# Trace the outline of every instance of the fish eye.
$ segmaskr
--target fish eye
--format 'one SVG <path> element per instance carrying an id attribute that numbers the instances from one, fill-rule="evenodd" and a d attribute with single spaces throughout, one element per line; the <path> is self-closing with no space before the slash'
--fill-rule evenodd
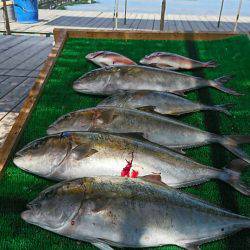
<path id="1" fill-rule="evenodd" d="M 39 145 L 39 143 L 38 142 L 34 142 L 33 147 L 35 149 L 37 149 Z"/>
<path id="2" fill-rule="evenodd" d="M 71 117 L 70 114 L 67 114 L 63 116 L 63 119 L 67 119 Z"/>
<path id="3" fill-rule="evenodd" d="M 53 195 L 53 191 L 48 191 L 43 194 L 43 198 L 48 199 L 52 197 Z"/>
<path id="4" fill-rule="evenodd" d="M 60 138 L 66 138 L 70 136 L 71 134 L 72 133 L 65 131 L 67 132 L 63 132 L 60 134 Z"/>

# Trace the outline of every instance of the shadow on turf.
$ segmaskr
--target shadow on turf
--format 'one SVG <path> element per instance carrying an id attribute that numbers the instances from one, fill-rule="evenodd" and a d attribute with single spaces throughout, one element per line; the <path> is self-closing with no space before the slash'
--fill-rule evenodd
<path id="1" fill-rule="evenodd" d="M 226 208 L 236 213 L 239 213 L 239 209 L 231 188 L 227 185 L 221 182 L 218 182 L 218 186 L 220 194 L 222 206 L 224 208 Z M 204 121 L 207 131 L 217 134 L 221 134 L 220 131 L 220 118 L 218 112 L 204 112 Z M 226 165 L 227 153 L 224 148 L 217 144 L 211 144 L 211 154 L 212 166 L 216 167 Z M 245 229 L 244 232 L 228 238 L 228 241 L 226 241 L 226 249 L 235 249 L 235 245 L 239 247 L 239 242 L 244 242 L 243 245 L 245 245 L 248 240 L 247 234 L 245 233 Z M 195 42 L 187 39 L 186 44 L 186 49 L 188 53 L 188 57 L 193 59 L 200 60 L 199 50 L 198 49 Z M 208 104 L 213 104 L 211 94 L 210 96 L 209 88 L 204 88 L 197 91 L 199 100 L 200 102 Z M 204 78 L 206 78 L 205 72 L 201 69 L 195 71 L 195 75 Z"/>

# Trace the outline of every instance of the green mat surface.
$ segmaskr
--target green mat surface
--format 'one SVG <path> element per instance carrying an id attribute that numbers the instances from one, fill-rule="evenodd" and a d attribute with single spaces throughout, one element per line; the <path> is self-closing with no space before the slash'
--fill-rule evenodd
<path id="1" fill-rule="evenodd" d="M 226 74 L 232 74 L 236 77 L 226 85 L 246 95 L 238 97 L 231 96 L 209 88 L 187 94 L 190 100 L 196 100 L 211 104 L 235 103 L 231 117 L 211 111 L 201 112 L 183 116 L 180 119 L 190 124 L 212 132 L 223 134 L 249 134 L 250 117 L 249 113 L 250 109 L 250 43 L 246 35 L 223 40 L 213 41 L 133 41 L 81 39 L 69 39 L 57 61 L 52 73 L 34 110 L 22 136 L 17 149 L 21 148 L 29 142 L 46 134 L 47 127 L 58 117 L 68 112 L 76 110 L 95 106 L 103 98 L 75 93 L 72 88 L 72 82 L 84 73 L 97 67 L 85 60 L 85 54 L 100 50 L 111 50 L 125 55 L 138 62 L 145 55 L 157 51 L 169 51 L 205 61 L 215 59 L 220 64 L 219 68 L 192 72 L 192 74 L 202 76 L 206 78 L 213 79 Z M 20 214 L 25 208 L 27 203 L 35 198 L 40 191 L 53 184 L 53 182 L 24 172 L 14 166 L 11 160 L 6 169 L 0 182 L 0 249 L 74 249 L 95 248 L 87 243 L 80 243 L 74 240 L 63 237 L 26 223 L 20 219 Z M 249 198 L 242 195 L 226 184 L 219 181 L 210 181 L 201 185 L 183 189 L 185 192 L 189 192 L 220 206 L 245 216 L 250 216 Z M 186 154 L 202 163 L 221 168 L 233 159 L 233 155 L 218 145 L 189 149 Z M 249 230 L 245 230 L 221 240 L 203 245 L 201 249 L 250 249 L 250 243 Z M 243 176 L 244 181 L 250 185 L 250 171 L 246 170 Z M 246 145 L 242 147 L 250 156 L 250 147 Z M 161 249 L 180 249 L 174 246 L 166 246 Z"/>

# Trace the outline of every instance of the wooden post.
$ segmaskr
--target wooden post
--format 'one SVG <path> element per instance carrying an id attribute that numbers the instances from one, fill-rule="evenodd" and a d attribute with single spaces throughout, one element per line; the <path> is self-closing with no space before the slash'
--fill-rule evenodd
<path id="1" fill-rule="evenodd" d="M 119 0 L 115 0 L 115 29 L 119 28 L 118 27 L 118 12 Z"/>
<path id="2" fill-rule="evenodd" d="M 221 17 L 224 3 L 224 0 L 222 0 L 221 7 L 220 11 L 219 18 L 217 26 L 219 29 Z"/>
<path id="3" fill-rule="evenodd" d="M 6 34 L 7 35 L 11 35 L 11 33 L 10 28 L 8 15 L 7 11 L 6 0 L 2 0 L 3 4 L 3 15 L 5 24 Z"/>
<path id="4" fill-rule="evenodd" d="M 125 0 L 125 8 L 124 21 L 124 25 L 126 25 L 126 21 L 127 21 L 126 17 L 127 13 L 127 0 Z"/>
<path id="5" fill-rule="evenodd" d="M 238 22 L 239 17 L 242 4 L 242 0 L 240 0 L 240 1 L 239 5 L 236 19 L 234 28 L 234 32 L 235 32 L 237 28 Z"/>
<path id="6" fill-rule="evenodd" d="M 160 31 L 163 31 L 164 29 L 165 14 L 166 8 L 166 0 L 163 0 L 162 3 L 161 14 L 160 27 Z"/>

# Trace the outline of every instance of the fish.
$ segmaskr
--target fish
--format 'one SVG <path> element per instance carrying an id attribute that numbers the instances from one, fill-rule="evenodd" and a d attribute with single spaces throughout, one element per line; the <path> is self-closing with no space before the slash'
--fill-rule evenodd
<path id="1" fill-rule="evenodd" d="M 135 137 L 143 138 L 157 144 L 174 149 L 183 149 L 206 145 L 212 143 L 219 143 L 238 157 L 250 163 L 250 159 L 248 155 L 239 148 L 238 144 L 250 142 L 250 136 L 224 136 L 204 131 L 195 127 L 186 124 L 178 120 L 151 113 L 133 109 L 128 109 L 113 107 L 95 107 L 97 108 L 92 108 L 75 111 L 62 116 L 49 126 L 47 130 L 48 135 L 67 131 L 85 131 L 117 133 L 133 135 Z"/>
<path id="2" fill-rule="evenodd" d="M 243 194 L 250 196 L 250 189 L 240 181 L 241 171 L 249 164 L 239 159 L 233 160 L 229 165 L 223 169 L 214 168 L 198 163 L 191 159 L 185 156 L 158 145 L 149 142 L 123 136 L 104 133 L 88 132 L 67 132 L 59 134 L 43 137 L 32 142 L 16 153 L 13 161 L 15 165 L 25 171 L 50 179 L 60 181 L 84 177 L 99 176 L 119 176 L 138 177 L 160 173 L 162 182 L 174 188 L 180 188 L 200 184 L 211 179 L 218 179 L 227 183 Z"/>
<path id="3" fill-rule="evenodd" d="M 136 65 L 136 63 L 130 59 L 120 54 L 114 52 L 106 51 L 96 51 L 98 52 L 90 53 L 86 56 L 86 60 L 87 59 L 101 67 L 117 65 Z"/>
<path id="4" fill-rule="evenodd" d="M 207 62 L 203 62 L 191 59 L 192 58 L 185 57 L 177 54 L 166 52 L 155 52 L 151 54 L 146 56 L 140 60 L 140 63 L 146 65 L 163 69 L 168 69 L 172 70 L 185 69 L 187 70 L 199 68 L 213 68 L 217 67 L 217 65 L 216 61 L 212 60 Z"/>
<path id="5" fill-rule="evenodd" d="M 138 179 L 106 176 L 108 177 L 86 177 L 58 183 L 44 190 L 32 201 L 27 204 L 27 209 L 21 213 L 21 217 L 24 221 L 63 236 L 82 241 L 88 242 L 101 249 L 113 249 L 113 247 L 128 247 L 132 248 L 153 247 L 168 245 L 175 245 L 188 250 L 198 250 L 200 245 L 223 238 L 231 234 L 250 227 L 250 221 L 248 217 L 236 214 L 202 200 L 192 195 L 185 193 L 162 184 L 158 177 L 146 176 Z"/>
<path id="6" fill-rule="evenodd" d="M 212 87 L 226 93 L 237 96 L 241 94 L 222 85 L 232 79 L 232 76 L 223 76 L 214 80 L 207 80 L 200 77 L 196 77 L 189 75 L 169 70 L 164 70 L 156 68 L 136 65 L 132 65 L 130 66 L 112 66 L 93 70 L 83 75 L 73 83 L 73 89 L 78 92 L 82 93 L 98 95 L 111 95 L 117 93 L 118 90 L 149 90 L 169 92 L 181 95 L 188 91 L 194 90 L 206 87 Z"/>
<path id="7" fill-rule="evenodd" d="M 210 110 L 215 111 L 222 112 L 228 115 L 232 114 L 227 110 L 233 106 L 232 104 L 212 105 L 214 106 L 207 105 L 200 103 L 196 103 L 184 98 L 174 94 L 165 92 L 154 91 L 144 90 L 138 91 L 120 91 L 113 95 L 106 98 L 96 106 L 113 106 L 123 108 L 133 109 L 137 109 L 145 111 L 152 111 L 160 114 L 167 115 L 172 115 L 176 116 L 197 111 L 206 110 Z"/>

